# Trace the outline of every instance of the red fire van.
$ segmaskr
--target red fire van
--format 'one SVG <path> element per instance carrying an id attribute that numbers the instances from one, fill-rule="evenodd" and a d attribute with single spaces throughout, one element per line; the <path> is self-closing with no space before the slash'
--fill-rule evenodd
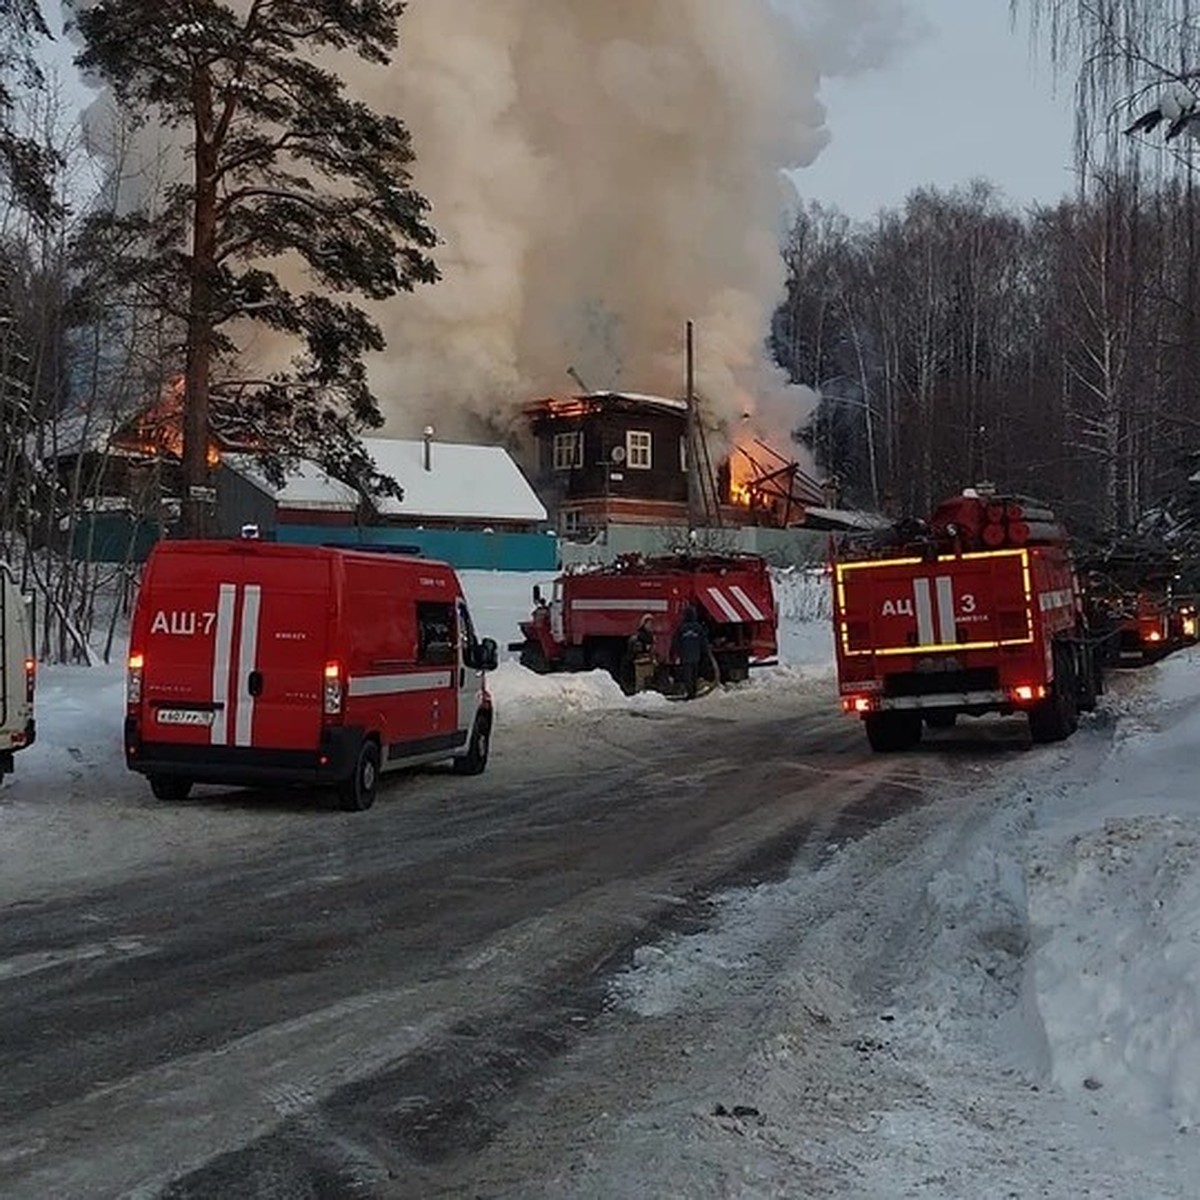
<path id="1" fill-rule="evenodd" d="M 371 550 L 283 545 L 252 540 L 218 541 L 160 542 L 147 562 L 131 628 L 125 742 L 127 766 L 145 775 L 158 799 L 185 799 L 196 781 L 241 785 L 288 783 L 335 786 L 343 809 L 362 810 L 372 805 L 381 771 L 449 759 L 460 774 L 480 774 L 486 765 L 494 714 L 484 675 L 496 665 L 496 643 L 477 637 L 454 569 L 443 563 Z"/>

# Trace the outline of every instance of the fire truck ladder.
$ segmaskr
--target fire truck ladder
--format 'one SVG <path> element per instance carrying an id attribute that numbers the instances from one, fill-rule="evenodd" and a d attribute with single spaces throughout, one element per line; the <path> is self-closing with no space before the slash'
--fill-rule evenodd
<path id="1" fill-rule="evenodd" d="M 689 460 L 695 464 L 697 494 L 703 510 L 703 524 L 707 527 L 721 527 L 722 521 L 717 486 L 706 435 L 701 421 L 697 418 L 693 423 L 695 445 L 689 447 Z"/>

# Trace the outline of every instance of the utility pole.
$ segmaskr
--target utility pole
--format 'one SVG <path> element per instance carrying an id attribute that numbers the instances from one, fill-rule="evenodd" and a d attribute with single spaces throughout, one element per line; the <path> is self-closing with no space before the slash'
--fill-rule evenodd
<path id="1" fill-rule="evenodd" d="M 685 442 L 687 449 L 687 502 L 689 538 L 696 529 L 698 522 L 699 497 L 698 492 L 698 457 L 699 451 L 696 416 L 694 332 L 694 322 L 688 319 L 686 326 L 686 437 Z"/>

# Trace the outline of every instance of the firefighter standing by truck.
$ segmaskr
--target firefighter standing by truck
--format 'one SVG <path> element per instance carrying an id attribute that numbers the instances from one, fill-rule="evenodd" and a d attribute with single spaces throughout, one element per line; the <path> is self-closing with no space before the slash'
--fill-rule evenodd
<path id="1" fill-rule="evenodd" d="M 654 633 L 652 627 L 653 615 L 646 612 L 641 618 L 637 628 L 628 640 L 625 658 L 622 668 L 623 687 L 630 694 L 645 690 L 653 676 L 657 665 L 654 654 Z"/>
<path id="2" fill-rule="evenodd" d="M 678 665 L 679 678 L 684 688 L 686 699 L 696 698 L 701 663 L 709 655 L 709 638 L 704 624 L 698 619 L 695 608 L 689 605 L 683 612 L 683 618 L 675 633 L 672 644 L 672 655 Z"/>

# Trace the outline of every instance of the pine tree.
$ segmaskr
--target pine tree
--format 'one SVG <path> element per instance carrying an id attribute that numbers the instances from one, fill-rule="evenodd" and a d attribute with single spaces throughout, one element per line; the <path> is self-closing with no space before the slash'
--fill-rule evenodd
<path id="1" fill-rule="evenodd" d="M 381 483 L 355 434 L 383 422 L 367 381 L 364 354 L 384 348 L 381 330 L 361 309 L 337 295 L 356 294 L 378 302 L 438 278 L 428 252 L 435 243 L 425 199 L 413 188 L 408 168 L 414 157 L 407 127 L 347 96 L 343 79 L 318 63 L 334 54 L 385 65 L 396 45 L 403 3 L 386 0 L 251 0 L 236 7 L 209 0 L 102 0 L 77 16 L 85 46 L 79 66 L 103 78 L 128 112 L 179 131 L 188 139 L 189 179 L 168 192 L 161 209 L 109 218 L 112 241 L 130 246 L 129 276 L 153 287 L 184 324 L 184 534 L 202 534 L 206 509 L 189 492 L 208 483 L 211 413 L 222 404 L 283 459 L 307 454 L 361 487 Z M 229 326 L 249 319 L 299 342 L 290 370 L 262 378 L 239 378 L 231 371 L 237 348 Z M 286 256 L 302 260 L 317 288 L 302 292 L 288 287 L 270 265 Z"/>
<path id="2" fill-rule="evenodd" d="M 41 87 L 44 81 L 32 53 L 37 38 L 50 36 L 36 0 L 0 0 L 0 179 L 6 181 L 16 202 L 35 216 L 45 220 L 54 210 L 52 184 L 56 157 L 35 140 L 21 135 L 14 126 L 13 117 L 18 85 L 26 88 Z"/>

